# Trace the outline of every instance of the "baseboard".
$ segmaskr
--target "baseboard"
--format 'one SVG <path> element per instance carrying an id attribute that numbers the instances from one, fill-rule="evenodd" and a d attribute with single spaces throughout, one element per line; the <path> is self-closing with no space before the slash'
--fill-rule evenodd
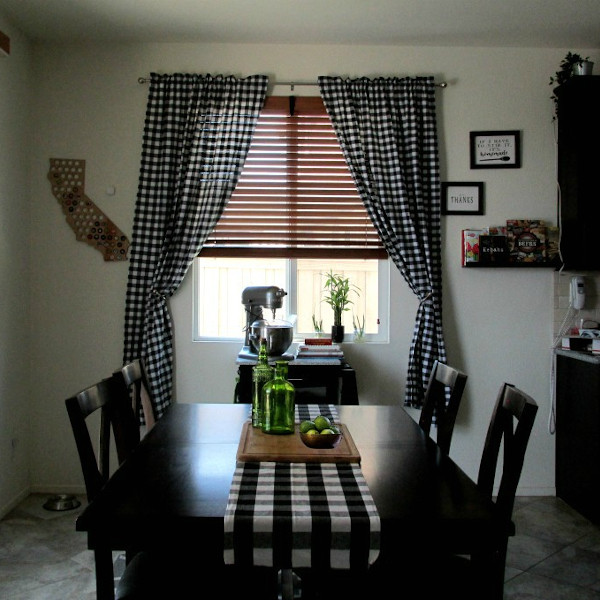
<path id="1" fill-rule="evenodd" d="M 552 496 L 552 497 L 556 496 L 556 487 L 523 487 L 519 486 L 516 492 L 516 496 Z"/>
<path id="2" fill-rule="evenodd" d="M 0 519 L 2 519 L 10 512 L 15 508 L 24 500 L 29 496 L 31 492 L 29 488 L 23 490 L 4 506 L 0 507 Z"/>
<path id="3" fill-rule="evenodd" d="M 48 496 L 52 496 L 60 494 L 66 494 L 85 497 L 86 493 L 85 486 L 79 485 L 56 486 L 50 487 L 45 485 L 41 485 L 37 486 L 31 486 L 23 490 L 19 493 L 10 501 L 0 508 L 0 519 L 2 519 L 22 502 L 31 494 L 47 494 Z"/>
<path id="4" fill-rule="evenodd" d="M 85 496 L 86 492 L 85 487 L 81 485 L 72 485 L 54 486 L 50 487 L 46 485 L 33 485 L 31 488 L 29 493 L 54 495 L 61 494 L 67 494 L 79 496 L 84 495 Z"/>

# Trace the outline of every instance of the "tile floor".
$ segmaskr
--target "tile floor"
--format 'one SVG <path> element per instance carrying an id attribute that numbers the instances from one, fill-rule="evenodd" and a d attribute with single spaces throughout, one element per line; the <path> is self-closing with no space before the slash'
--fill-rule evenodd
<path id="1" fill-rule="evenodd" d="M 506 571 L 505 600 L 600 600 L 600 527 L 592 524 L 559 499 L 551 497 L 519 497 L 515 505 L 514 517 L 517 535 L 510 540 Z M 48 496 L 31 495 L 0 522 L 0 599 L 7 600 L 96 600 L 92 553 L 86 549 L 85 535 L 74 530 L 74 520 L 81 508 L 64 512 L 47 511 L 42 507 Z"/>

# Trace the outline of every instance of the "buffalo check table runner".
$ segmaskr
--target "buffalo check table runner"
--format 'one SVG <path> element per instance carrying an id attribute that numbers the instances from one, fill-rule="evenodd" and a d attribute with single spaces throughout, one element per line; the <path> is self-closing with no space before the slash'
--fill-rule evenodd
<path id="1" fill-rule="evenodd" d="M 378 513 L 359 465 L 350 463 L 237 462 L 224 521 L 224 563 L 242 566 L 270 566 L 281 568 L 321 567 L 339 569 L 366 568 L 378 557 L 380 538 L 380 522 Z"/>
<path id="2" fill-rule="evenodd" d="M 380 522 L 377 510 L 359 465 L 355 463 L 327 463 L 247 462 L 237 461 L 224 520 L 224 563 L 242 566 L 270 566 L 284 569 L 310 567 L 347 569 L 352 568 L 366 568 L 375 561 L 379 553 L 380 535 Z M 295 422 L 313 420 L 319 415 L 327 416 L 333 422 L 339 422 L 336 405 L 322 404 L 302 404 L 295 407 Z"/>
<path id="3" fill-rule="evenodd" d="M 224 521 L 225 539 L 224 563 L 242 566 L 271 566 L 279 568 L 315 567 L 345 569 L 352 568 L 366 568 L 378 557 L 380 528 L 379 515 L 359 465 L 352 463 L 237 462 Z"/>
<path id="4" fill-rule="evenodd" d="M 338 422 L 338 413 L 335 405 L 325 404 L 297 404 L 295 407 L 295 419 L 296 423 L 308 420 L 314 420 L 317 416 L 322 415 L 328 417 L 334 422 Z"/>

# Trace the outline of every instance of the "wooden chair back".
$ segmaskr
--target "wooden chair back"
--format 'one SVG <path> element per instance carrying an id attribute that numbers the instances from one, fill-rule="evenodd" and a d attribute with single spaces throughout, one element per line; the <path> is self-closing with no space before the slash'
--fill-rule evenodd
<path id="1" fill-rule="evenodd" d="M 511 519 L 517 487 L 520 479 L 526 451 L 538 408 L 536 402 L 527 394 L 510 384 L 504 383 L 499 392 L 493 412 L 485 441 L 477 480 L 478 486 L 486 496 L 492 499 L 501 444 L 503 444 L 503 461 L 496 501 L 498 515 L 508 523 Z"/>
<path id="2" fill-rule="evenodd" d="M 142 359 L 135 359 L 125 365 L 118 371 L 114 374 L 120 374 L 126 386 L 130 391 L 133 410 L 137 418 L 143 416 L 147 431 L 154 425 L 156 418 L 153 404 L 151 400 L 150 388 L 144 363 Z"/>
<path id="3" fill-rule="evenodd" d="M 65 401 L 66 407 L 71 424 L 82 469 L 88 502 L 94 501 L 110 477 L 110 446 L 112 429 L 119 465 L 127 458 L 139 443 L 139 424 L 132 410 L 129 392 L 121 376 L 114 375 L 83 390 Z M 112 551 L 94 550 L 98 598 L 115 599 L 113 559 Z M 128 564 L 117 588 L 117 598 L 121 600 L 147 597 L 149 595 L 120 593 L 118 588 L 137 589 L 142 586 L 136 582 L 146 579 L 138 574 L 142 560 L 141 554 L 132 565 Z M 94 414 L 99 414 L 100 418 L 97 452 L 93 442 L 89 418 Z"/>
<path id="4" fill-rule="evenodd" d="M 419 424 L 425 433 L 429 435 L 434 419 L 437 432 L 436 440 L 439 447 L 445 454 L 449 454 L 454 426 L 468 376 L 458 370 L 436 360 L 433 366 L 420 415 Z"/>
<path id="5" fill-rule="evenodd" d="M 127 389 L 119 378 L 113 376 L 103 380 L 81 391 L 65 401 L 74 436 L 84 478 L 88 501 L 92 501 L 98 494 L 110 476 L 110 446 L 112 429 L 119 465 L 127 458 L 139 442 L 139 429 L 130 406 Z M 99 439 L 95 445 L 92 439 L 88 418 L 99 411 L 100 417 Z"/>
<path id="6" fill-rule="evenodd" d="M 517 488 L 521 475 L 528 443 L 538 409 L 536 402 L 529 396 L 510 384 L 504 383 L 499 392 L 491 419 L 482 454 L 477 483 L 482 492 L 493 501 L 495 479 L 501 446 L 503 446 L 503 461 L 495 503 L 497 520 L 500 526 L 499 537 L 495 543 L 494 570 L 486 576 L 482 575 L 476 567 L 471 571 L 474 583 L 474 597 L 482 597 L 483 590 L 488 590 L 485 595 L 492 600 L 502 600 L 503 594 L 508 538 L 515 535 L 515 527 L 512 519 L 512 515 Z"/>

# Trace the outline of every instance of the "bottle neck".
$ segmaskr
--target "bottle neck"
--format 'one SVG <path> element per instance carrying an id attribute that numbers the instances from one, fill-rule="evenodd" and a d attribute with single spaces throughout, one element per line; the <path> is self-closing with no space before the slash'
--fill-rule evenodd
<path id="1" fill-rule="evenodd" d="M 278 361 L 277 363 L 276 361 L 275 372 L 275 377 L 280 378 L 282 378 L 287 379 L 288 367 L 287 363 L 282 363 Z"/>
<path id="2" fill-rule="evenodd" d="M 264 363 L 268 362 L 268 355 L 267 351 L 266 340 L 263 338 L 260 343 L 259 349 L 259 353 L 258 358 L 259 358 L 259 362 Z"/>

